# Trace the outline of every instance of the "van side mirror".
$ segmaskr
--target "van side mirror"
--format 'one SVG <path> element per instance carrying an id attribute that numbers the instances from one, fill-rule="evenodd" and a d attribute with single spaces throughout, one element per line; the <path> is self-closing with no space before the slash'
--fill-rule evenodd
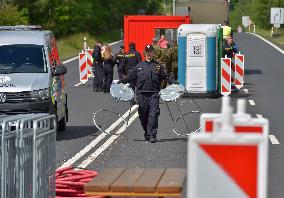
<path id="1" fill-rule="evenodd" d="M 53 74 L 54 76 L 58 76 L 63 75 L 67 73 L 67 69 L 66 66 L 63 65 L 63 64 L 59 64 L 61 65 L 56 66 L 54 71 Z"/>

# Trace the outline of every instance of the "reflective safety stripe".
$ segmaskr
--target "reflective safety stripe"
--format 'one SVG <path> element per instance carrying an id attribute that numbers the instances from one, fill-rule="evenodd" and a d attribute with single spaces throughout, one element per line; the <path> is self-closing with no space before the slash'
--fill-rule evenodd
<path id="1" fill-rule="evenodd" d="M 223 38 L 226 39 L 226 37 L 230 35 L 231 33 L 231 27 L 227 26 L 222 26 L 223 30 Z"/>

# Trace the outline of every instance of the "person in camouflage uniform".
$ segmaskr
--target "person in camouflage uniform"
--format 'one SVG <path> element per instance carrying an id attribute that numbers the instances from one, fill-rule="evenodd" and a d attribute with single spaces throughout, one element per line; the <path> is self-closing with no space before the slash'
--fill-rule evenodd
<path id="1" fill-rule="evenodd" d="M 165 66 L 166 66 L 168 72 L 171 70 L 170 65 L 170 59 L 169 52 L 169 48 L 164 48 L 166 49 L 161 49 L 161 56 L 159 60 L 158 61 L 159 63 Z"/>
<path id="2" fill-rule="evenodd" d="M 161 57 L 162 51 L 162 50 L 157 44 L 158 40 L 155 38 L 153 38 L 152 41 L 152 45 L 154 49 L 154 60 L 158 61 L 158 63 Z"/>
<path id="3" fill-rule="evenodd" d="M 172 46 L 169 50 L 170 62 L 171 66 L 171 70 L 167 72 L 172 73 L 173 73 L 173 77 L 176 79 L 177 79 L 178 67 L 178 47 L 177 42 L 178 41 L 174 40 Z"/>
<path id="4" fill-rule="evenodd" d="M 170 57 L 168 51 L 169 53 L 169 45 L 167 45 L 167 48 L 162 49 L 161 47 L 160 51 L 161 49 L 161 56 L 159 60 L 157 60 L 159 63 L 165 67 L 168 73 L 170 73 L 171 68 L 169 67 L 171 66 L 170 63 Z M 160 87 L 164 88 L 168 85 L 167 84 L 164 80 L 162 83 L 162 86 Z"/>

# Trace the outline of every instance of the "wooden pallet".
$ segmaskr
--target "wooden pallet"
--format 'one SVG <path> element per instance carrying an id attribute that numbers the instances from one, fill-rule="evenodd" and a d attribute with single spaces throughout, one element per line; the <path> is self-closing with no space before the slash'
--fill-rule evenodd
<path id="1" fill-rule="evenodd" d="M 119 169 L 107 169 L 99 173 L 91 182 L 87 183 L 84 187 L 85 193 L 88 195 L 98 195 L 111 197 L 112 196 L 118 196 L 123 197 L 127 196 L 140 197 L 181 197 L 182 191 L 186 176 L 186 169 L 125 169 L 121 168 Z"/>

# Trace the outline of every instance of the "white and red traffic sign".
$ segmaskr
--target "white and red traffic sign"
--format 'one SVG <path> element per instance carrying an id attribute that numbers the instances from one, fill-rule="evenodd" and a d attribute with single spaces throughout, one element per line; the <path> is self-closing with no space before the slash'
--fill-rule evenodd
<path id="1" fill-rule="evenodd" d="M 79 54 L 79 70 L 80 78 L 80 82 L 84 84 L 88 81 L 88 70 L 86 62 L 86 53 L 84 52 L 80 53 Z"/>
<path id="2" fill-rule="evenodd" d="M 204 133 L 192 134 L 189 139 L 188 176 L 188 192 L 190 197 L 233 198 L 265 198 L 267 193 L 267 158 L 268 152 L 267 137 L 257 134 L 237 134 L 233 132 L 221 133 Z"/>
<path id="3" fill-rule="evenodd" d="M 231 59 L 229 58 L 221 58 L 221 94 L 225 96 L 227 96 L 231 94 Z"/>
<path id="4" fill-rule="evenodd" d="M 245 59 L 244 55 L 240 54 L 235 54 L 235 86 L 239 89 L 243 87 L 244 81 L 244 70 L 245 72 L 244 63 L 244 59 Z"/>
<path id="5" fill-rule="evenodd" d="M 189 197 L 232 198 L 266 198 L 267 194 L 268 138 L 268 120 L 266 124 L 266 129 L 260 127 L 252 126 L 246 123 L 246 126 L 235 126 L 236 120 L 243 121 L 250 119 L 250 115 L 245 113 L 245 105 L 244 100 L 238 100 L 238 112 L 233 116 L 230 104 L 229 97 L 223 97 L 222 104 L 222 114 L 212 114 L 210 118 L 214 121 L 200 128 L 202 132 L 189 135 L 188 148 L 188 189 Z M 221 123 L 219 128 L 214 129 L 216 121 L 214 119 Z M 210 133 L 203 131 L 205 129 L 214 131 Z M 251 128 L 255 128 L 253 132 L 249 132 Z"/>
<path id="6" fill-rule="evenodd" d="M 251 118 L 246 120 L 242 119 L 238 119 L 237 115 L 235 113 L 233 120 L 233 127 L 236 133 L 255 133 L 262 134 L 266 136 L 268 135 L 268 122 L 266 119 L 262 118 Z M 201 128 L 203 132 L 208 133 L 212 133 L 219 130 L 222 126 L 221 121 L 220 122 L 221 117 L 212 115 L 204 114 L 201 119 Z"/>
<path id="7" fill-rule="evenodd" d="M 237 103 L 237 113 L 233 114 L 232 120 L 232 124 L 235 132 L 238 133 L 256 133 L 261 134 L 267 137 L 269 133 L 268 129 L 269 127 L 269 123 L 267 119 L 263 118 L 255 118 L 251 117 L 251 115 L 246 113 L 246 106 L 245 108 L 246 101 L 244 100 L 238 100 Z M 201 115 L 200 120 L 200 130 L 203 132 L 208 133 L 212 133 L 218 131 L 220 131 L 222 127 L 222 114 L 220 113 L 205 113 Z M 230 107 L 228 103 L 224 102 L 224 97 L 223 100 L 222 109 L 226 109 L 226 108 Z"/>

